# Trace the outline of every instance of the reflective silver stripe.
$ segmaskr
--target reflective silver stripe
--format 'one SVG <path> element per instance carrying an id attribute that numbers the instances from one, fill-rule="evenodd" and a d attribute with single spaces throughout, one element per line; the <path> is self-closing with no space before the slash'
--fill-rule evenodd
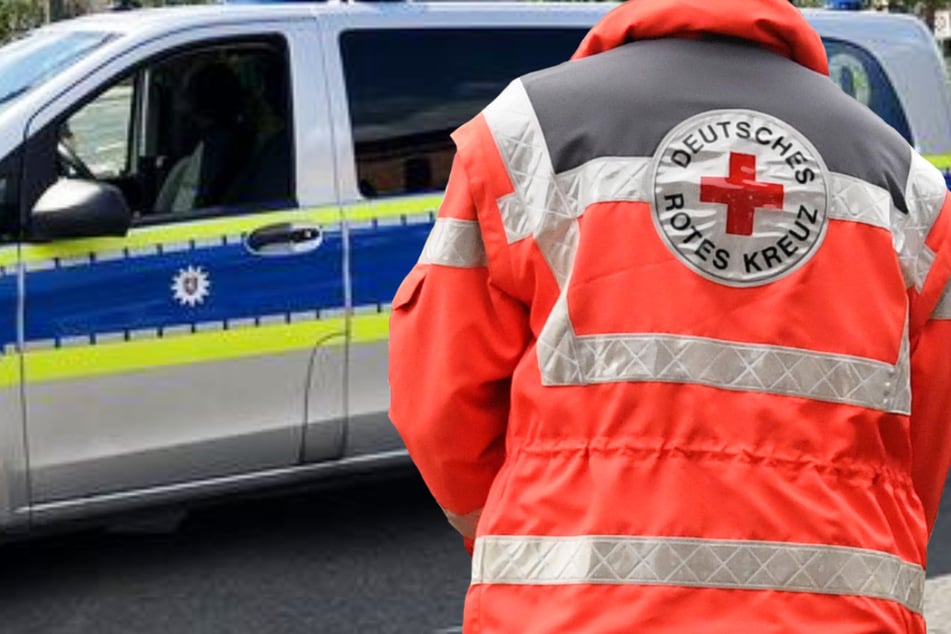
<path id="1" fill-rule="evenodd" d="M 484 110 L 483 114 L 506 166 L 514 191 L 500 206 L 508 240 L 512 243 L 536 233 L 547 215 L 553 213 L 562 213 L 568 208 L 567 201 L 561 200 L 554 182 L 554 171 L 543 133 L 530 101 L 520 80 L 515 80 Z"/>
<path id="2" fill-rule="evenodd" d="M 586 208 L 596 203 L 626 201 L 650 202 L 653 198 L 650 188 L 650 167 L 653 159 L 649 157 L 603 157 L 588 162 L 574 169 L 558 174 L 554 180 L 573 209 L 570 213 L 576 217 L 581 216 Z"/>
<path id="3" fill-rule="evenodd" d="M 644 334 L 576 337 L 574 342 L 577 366 L 561 365 L 568 371 L 562 375 L 553 366 L 544 376 L 545 385 L 568 385 L 601 383 L 654 381 L 698 384 L 725 389 L 794 396 L 908 414 L 903 398 L 893 396 L 891 388 L 898 372 L 896 366 L 869 359 L 774 346 L 743 344 L 718 340 L 683 336 Z"/>
<path id="4" fill-rule="evenodd" d="M 569 584 L 612 584 L 659 585 L 742 590 L 766 590 L 859 596 L 894 601 L 919 614 L 923 611 L 925 572 L 921 567 L 882 552 L 854 548 L 770 542 L 669 538 L 645 538 L 608 536 L 557 537 L 486 536 L 476 540 L 472 571 L 472 584 L 564 585 Z"/>
<path id="5" fill-rule="evenodd" d="M 943 177 L 937 169 L 917 153 L 913 153 L 905 196 L 908 214 L 900 214 L 892 228 L 896 251 L 899 255 L 907 286 L 921 290 L 935 257 L 934 252 L 924 243 L 941 210 L 948 191 Z"/>
<path id="6" fill-rule="evenodd" d="M 748 344 L 705 338 L 658 334 L 596 335 L 577 336 L 568 314 L 567 293 L 562 292 L 539 336 L 536 348 L 543 385 L 560 386 L 621 382 L 672 382 L 697 384 L 724 389 L 801 397 L 820 401 L 859 406 L 886 412 L 908 415 L 911 407 L 910 372 L 907 325 L 895 365 L 872 359 L 778 346 Z"/>
<path id="7" fill-rule="evenodd" d="M 830 204 L 828 212 L 829 218 L 861 223 L 890 230 L 894 220 L 900 212 L 894 206 L 890 193 L 885 189 L 848 175 L 834 173 L 830 175 Z"/>
<path id="8" fill-rule="evenodd" d="M 587 207 L 599 203 L 625 201 L 653 202 L 649 180 L 652 157 L 606 157 L 596 159 L 546 180 L 548 191 L 533 190 L 527 186 L 528 174 L 520 169 L 517 173 L 523 184 L 523 190 L 537 195 L 528 213 L 523 213 L 518 192 L 502 198 L 500 206 L 505 208 L 507 235 L 511 243 L 535 234 L 541 217 L 547 212 L 566 217 L 579 217 Z M 830 173 L 830 218 L 861 223 L 890 230 L 900 213 L 894 206 L 890 193 L 883 188 L 846 174 Z M 524 148 L 518 159 L 535 166 L 544 165 L 548 157 L 543 148 L 536 150 Z M 546 201 L 557 204 L 564 203 L 568 208 L 561 210 L 543 209 Z M 561 191 L 563 196 L 555 195 L 552 190 Z"/>
<path id="9" fill-rule="evenodd" d="M 514 80 L 483 112 L 487 124 L 502 156 L 515 192 L 499 200 L 498 204 L 509 243 L 513 243 L 530 236 L 534 237 L 560 287 L 565 288 L 569 279 L 579 239 L 577 203 L 570 200 L 558 185 L 543 133 L 521 80 Z"/>
<path id="10" fill-rule="evenodd" d="M 942 296 L 936 306 L 932 314 L 932 319 L 943 320 L 951 320 L 951 284 L 945 290 Z"/>
<path id="11" fill-rule="evenodd" d="M 907 319 L 902 335 L 898 359 L 890 385 L 892 394 L 887 410 L 892 412 L 909 415 L 911 411 L 911 377 L 910 354 L 910 341 Z"/>
<path id="12" fill-rule="evenodd" d="M 442 509 L 447 519 L 454 529 L 462 535 L 469 538 L 474 538 L 479 520 L 482 513 L 482 508 L 464 515 L 459 515 L 451 512 L 445 509 Z"/>
<path id="13" fill-rule="evenodd" d="M 453 219 L 438 218 L 435 223 L 425 245 L 418 264 L 433 264 L 459 268 L 473 268 L 486 266 L 486 254 L 478 222 Z"/>
<path id="14" fill-rule="evenodd" d="M 569 315 L 567 303 L 568 292 L 562 292 L 542 330 L 538 339 L 536 348 L 543 385 L 585 385 L 587 373 L 582 367 L 579 359 L 577 340 Z"/>

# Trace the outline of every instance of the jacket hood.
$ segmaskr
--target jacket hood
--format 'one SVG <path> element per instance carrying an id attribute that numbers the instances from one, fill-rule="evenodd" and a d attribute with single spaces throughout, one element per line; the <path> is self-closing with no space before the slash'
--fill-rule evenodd
<path id="1" fill-rule="evenodd" d="M 731 37 L 750 41 L 792 60 L 814 71 L 828 75 L 828 63 L 825 50 L 820 37 L 796 7 L 786 0 L 629 0 L 603 17 L 587 35 L 572 59 L 588 57 L 635 40 L 674 38 L 694 39 L 710 35 Z"/>

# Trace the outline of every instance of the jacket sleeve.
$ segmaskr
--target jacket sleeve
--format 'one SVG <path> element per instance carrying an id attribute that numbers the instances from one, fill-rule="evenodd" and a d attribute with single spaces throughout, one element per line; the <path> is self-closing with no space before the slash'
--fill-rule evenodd
<path id="1" fill-rule="evenodd" d="M 389 376 L 391 394 L 390 415 L 425 482 L 452 525 L 466 538 L 473 539 L 476 525 L 490 487 L 503 462 L 512 373 L 529 342 L 527 308 L 498 287 L 490 274 L 490 262 L 506 254 L 486 252 L 486 244 L 498 244 L 497 240 L 486 240 L 462 161 L 457 156 L 439 214 L 419 261 L 399 288 L 394 299 L 390 327 Z"/>
<path id="2" fill-rule="evenodd" d="M 922 503 L 929 533 L 933 530 L 947 476 L 951 467 L 951 197 L 944 188 L 942 179 L 943 203 L 938 203 L 940 211 L 930 230 L 926 243 L 933 256 L 929 272 L 922 283 L 920 292 L 911 291 L 910 316 L 911 427 L 912 475 L 915 490 Z"/>
<path id="3" fill-rule="evenodd" d="M 929 534 L 934 527 L 947 475 L 951 466 L 951 293 L 945 295 L 933 318 L 926 323 L 916 341 L 911 359 L 912 381 L 912 423 L 911 428 L 914 486 L 924 508 Z"/>

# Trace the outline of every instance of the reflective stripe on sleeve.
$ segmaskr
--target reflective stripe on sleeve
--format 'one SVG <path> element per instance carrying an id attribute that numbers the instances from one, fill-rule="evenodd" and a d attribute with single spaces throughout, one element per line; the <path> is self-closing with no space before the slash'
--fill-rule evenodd
<path id="1" fill-rule="evenodd" d="M 419 260 L 419 264 L 433 264 L 457 268 L 473 268 L 486 266 L 486 254 L 478 223 L 474 221 L 441 218 L 436 220 Z"/>
<path id="2" fill-rule="evenodd" d="M 922 613 L 925 575 L 922 567 L 882 552 L 855 548 L 773 542 L 607 536 L 557 537 L 510 536 L 486 536 L 476 540 L 472 571 L 472 584 L 560 585 L 575 584 L 657 585 L 740 590 L 766 590 L 838 595 L 851 595 L 898 602 L 913 612 Z"/>
<path id="3" fill-rule="evenodd" d="M 704 338 L 667 335 L 644 334 L 638 335 L 581 336 L 575 339 L 575 348 L 581 377 L 557 376 L 557 368 L 545 375 L 546 384 L 553 385 L 656 381 L 698 384 L 730 390 L 752 391 L 854 405 L 884 411 L 906 414 L 910 408 L 904 393 L 893 394 L 892 390 L 898 370 L 897 366 L 869 359 L 776 346 L 743 344 Z"/>
<path id="4" fill-rule="evenodd" d="M 459 515 L 451 512 L 445 509 L 442 509 L 447 519 L 454 529 L 463 536 L 471 539 L 475 537 L 477 526 L 482 513 L 482 508 L 464 515 Z"/>
<path id="5" fill-rule="evenodd" d="M 899 256 L 906 283 L 909 287 L 913 286 L 920 292 L 936 255 L 926 244 L 926 240 L 941 210 L 948 191 L 946 182 L 940 172 L 918 154 L 913 153 L 905 196 L 909 214 L 901 214 L 892 228 L 895 248 Z"/>

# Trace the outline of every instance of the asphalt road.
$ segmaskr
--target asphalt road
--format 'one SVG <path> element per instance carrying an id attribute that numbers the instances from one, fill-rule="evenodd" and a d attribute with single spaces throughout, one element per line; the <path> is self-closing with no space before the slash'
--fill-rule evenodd
<path id="1" fill-rule="evenodd" d="M 351 485 L 335 490 L 201 509 L 191 514 L 177 531 L 163 535 L 93 533 L 53 538 L 3 547 L 0 570 L 0 632 L 15 634 L 175 634 L 404 633 L 429 633 L 459 626 L 468 573 L 468 556 L 416 478 L 402 471 L 386 482 Z"/>
<path id="2" fill-rule="evenodd" d="M 386 633 L 429 634 L 458 632 L 468 575 L 468 556 L 417 479 L 406 470 L 378 482 L 361 482 L 336 489 L 262 500 L 231 502 L 194 511 L 176 531 L 155 535 L 85 532 L 0 547 L 0 632 L 7 634 L 311 634 Z M 935 589 L 938 575 L 951 575 L 951 500 L 947 498 L 931 549 L 930 582 Z M 951 632 L 951 621 L 933 624 L 937 633 Z M 946 587 L 939 601 L 951 606 L 951 587 Z"/>

